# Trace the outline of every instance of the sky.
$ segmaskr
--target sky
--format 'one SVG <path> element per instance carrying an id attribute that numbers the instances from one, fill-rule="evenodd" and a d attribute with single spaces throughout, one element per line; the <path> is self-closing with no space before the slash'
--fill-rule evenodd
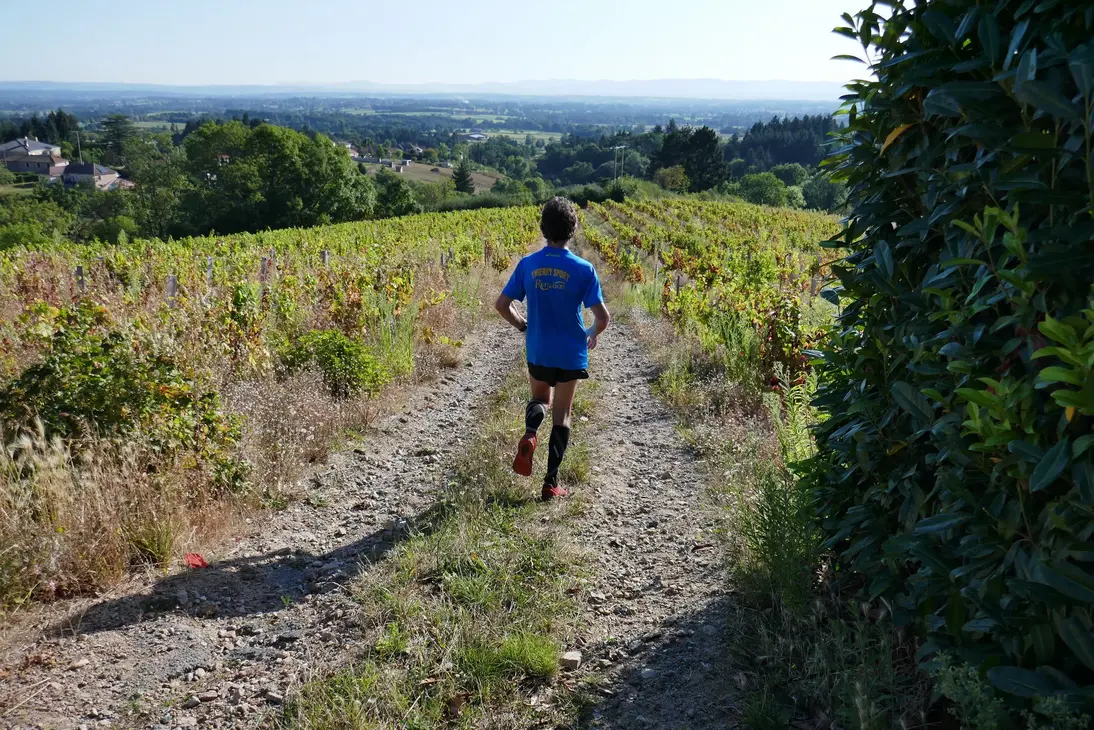
<path id="1" fill-rule="evenodd" d="M 865 3 L 845 0 L 503 0 L 415 0 L 411 2 L 347 0 L 55 0 L 39 9 L 24 0 L 0 0 L 0 12 L 7 26 L 0 47 L 0 81 L 122 82 L 181 85 L 324 84 L 360 81 L 400 84 L 509 82 L 552 79 L 619 80 L 702 78 L 741 80 L 847 81 L 856 71 L 854 64 L 829 60 L 834 54 L 855 52 L 850 42 L 831 33 L 842 11 L 857 11 Z M 27 11 L 35 18 L 17 33 L 12 19 Z"/>

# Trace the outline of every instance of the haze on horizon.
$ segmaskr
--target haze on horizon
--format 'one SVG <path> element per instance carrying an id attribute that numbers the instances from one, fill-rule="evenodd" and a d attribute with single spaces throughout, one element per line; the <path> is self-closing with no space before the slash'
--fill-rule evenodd
<path id="1" fill-rule="evenodd" d="M 356 82 L 396 85 L 465 85 L 543 80 L 614 81 L 682 79 L 773 80 L 844 83 L 858 71 L 853 63 L 829 60 L 838 53 L 854 53 L 853 43 L 831 33 L 841 13 L 859 8 L 837 0 L 695 0 L 676 6 L 653 0 L 633 0 L 624 7 L 612 0 L 561 0 L 532 7 L 514 7 L 503 0 L 483 0 L 457 7 L 439 0 L 365 7 L 352 0 L 203 0 L 166 4 L 134 0 L 112 0 L 109 5 L 78 0 L 60 0 L 33 14 L 46 17 L 58 50 L 42 53 L 39 33 L 9 33 L 0 51 L 0 81 L 88 82 L 181 85 L 327 85 Z M 14 12 L 13 0 L 0 0 Z"/>

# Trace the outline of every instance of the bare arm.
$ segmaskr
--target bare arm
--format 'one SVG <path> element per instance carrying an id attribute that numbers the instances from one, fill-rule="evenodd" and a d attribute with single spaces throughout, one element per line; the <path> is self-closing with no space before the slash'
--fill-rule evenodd
<path id="1" fill-rule="evenodd" d="M 611 318 L 608 310 L 603 302 L 602 302 L 590 308 L 594 316 L 594 323 L 586 330 L 588 338 L 588 345 L 589 349 L 595 349 L 598 336 L 609 326 Z"/>
<path id="2" fill-rule="evenodd" d="M 527 323 L 524 317 L 515 312 L 512 307 L 513 299 L 501 293 L 496 301 L 495 308 L 503 318 L 519 331 L 524 332 L 527 328 Z"/>

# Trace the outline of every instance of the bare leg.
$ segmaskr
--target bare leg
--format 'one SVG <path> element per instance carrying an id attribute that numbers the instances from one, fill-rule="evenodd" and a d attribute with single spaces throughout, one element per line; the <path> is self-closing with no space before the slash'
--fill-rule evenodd
<path id="1" fill-rule="evenodd" d="M 566 496 L 566 491 L 558 487 L 558 472 L 563 460 L 569 442 L 572 406 L 578 382 L 578 380 L 559 384 L 555 388 L 552 411 L 553 425 L 550 437 L 547 470 L 544 481 L 544 499 L 556 496 Z"/>
<path id="2" fill-rule="evenodd" d="M 572 407 L 579 381 L 575 380 L 557 384 L 554 390 L 554 401 L 552 405 L 552 413 L 553 425 L 571 427 L 571 415 Z"/>
<path id="3" fill-rule="evenodd" d="M 541 381 L 529 376 L 529 381 L 531 393 L 531 400 L 544 403 L 550 406 L 551 402 L 552 388 L 548 383 Z"/>

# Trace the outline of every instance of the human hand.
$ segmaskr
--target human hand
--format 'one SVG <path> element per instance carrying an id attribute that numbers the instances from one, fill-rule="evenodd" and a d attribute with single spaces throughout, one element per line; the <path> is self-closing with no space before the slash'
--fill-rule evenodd
<path id="1" fill-rule="evenodd" d="M 596 334 L 592 334 L 587 336 L 587 349 L 591 350 L 595 349 L 597 345 L 597 340 L 598 336 Z"/>

